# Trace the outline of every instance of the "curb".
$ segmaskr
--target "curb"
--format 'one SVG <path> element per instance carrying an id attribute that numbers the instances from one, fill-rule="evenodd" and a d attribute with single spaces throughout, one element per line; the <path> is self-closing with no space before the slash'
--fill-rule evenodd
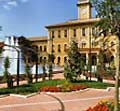
<path id="1" fill-rule="evenodd" d="M 39 93 L 31 93 L 33 94 L 26 95 L 26 96 L 18 94 L 10 94 L 10 96 L 23 98 L 27 98 L 37 95 Z"/>
<path id="2" fill-rule="evenodd" d="M 41 92 L 39 93 L 48 94 L 67 94 L 76 93 L 83 92 L 91 90 L 102 91 L 108 92 L 112 89 L 114 89 L 114 87 L 108 87 L 105 89 L 99 89 L 91 88 L 87 88 L 83 90 L 74 91 L 70 92 Z M 119 89 L 120 91 L 120 88 Z"/>
<path id="3" fill-rule="evenodd" d="M 39 93 L 48 94 L 55 94 L 53 95 L 58 94 L 67 94 L 76 93 L 88 91 L 90 90 L 88 87 L 87 89 L 75 91 L 67 92 L 41 92 Z"/>
<path id="4" fill-rule="evenodd" d="M 5 97 L 10 96 L 10 94 L 5 94 L 7 95 L 0 95 L 0 98 L 4 98 Z"/>

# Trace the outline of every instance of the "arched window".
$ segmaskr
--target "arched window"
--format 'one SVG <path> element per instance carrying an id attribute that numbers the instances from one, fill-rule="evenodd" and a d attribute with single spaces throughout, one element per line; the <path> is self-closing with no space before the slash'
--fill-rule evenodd
<path id="1" fill-rule="evenodd" d="M 48 51 L 47 50 L 47 47 L 45 45 L 44 47 L 44 52 Z"/>
<path id="2" fill-rule="evenodd" d="M 64 57 L 64 63 L 68 62 L 67 61 L 67 57 Z"/>
<path id="3" fill-rule="evenodd" d="M 57 64 L 59 65 L 61 61 L 61 58 L 59 56 L 57 59 Z"/>
<path id="4" fill-rule="evenodd" d="M 68 51 L 67 50 L 67 44 L 64 44 L 64 52 Z"/>
<path id="5" fill-rule="evenodd" d="M 44 57 L 44 61 L 45 63 L 47 58 L 45 57 Z"/>
<path id="6" fill-rule="evenodd" d="M 42 53 L 42 46 L 40 46 L 40 50 Z"/>
<path id="7" fill-rule="evenodd" d="M 58 48 L 58 52 L 61 52 L 61 45 L 59 43 Z"/>
<path id="8" fill-rule="evenodd" d="M 114 44 L 115 46 L 114 42 L 111 42 L 111 48 L 114 48 Z"/>
<path id="9" fill-rule="evenodd" d="M 50 32 L 53 34 L 51 35 L 53 39 L 54 37 L 55 39 L 55 32 L 54 31 Z"/>
<path id="10" fill-rule="evenodd" d="M 62 31 L 58 30 L 58 38 L 61 38 L 61 32 Z"/>
<path id="11" fill-rule="evenodd" d="M 86 42 L 82 42 L 82 48 L 85 48 L 86 46 Z"/>
<path id="12" fill-rule="evenodd" d="M 67 35 L 67 30 L 65 28 L 64 32 L 64 36 L 66 39 Z"/>
<path id="13" fill-rule="evenodd" d="M 42 63 L 42 57 L 40 57 L 40 63 Z"/>
<path id="14" fill-rule="evenodd" d="M 82 28 L 82 36 L 86 36 L 86 29 L 84 28 Z"/>
<path id="15" fill-rule="evenodd" d="M 73 37 L 76 37 L 76 29 L 74 29 L 73 32 Z"/>
<path id="16" fill-rule="evenodd" d="M 111 56 L 111 62 L 115 61 L 114 60 L 114 56 Z"/>

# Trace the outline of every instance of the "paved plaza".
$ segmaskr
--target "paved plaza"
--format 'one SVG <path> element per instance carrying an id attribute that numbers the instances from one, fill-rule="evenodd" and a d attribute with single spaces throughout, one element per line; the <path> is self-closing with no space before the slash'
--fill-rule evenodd
<path id="1" fill-rule="evenodd" d="M 41 93 L 31 97 L 27 98 L 17 97 L 13 96 L 9 96 L 2 98 L 0 98 L 0 111 L 83 111 L 89 107 L 89 106 L 93 106 L 100 100 L 104 98 L 112 98 L 114 95 L 114 88 L 113 88 L 108 91 L 109 90 L 103 90 L 89 89 L 82 92 L 77 92 L 65 93 L 61 93 L 51 94 Z"/>

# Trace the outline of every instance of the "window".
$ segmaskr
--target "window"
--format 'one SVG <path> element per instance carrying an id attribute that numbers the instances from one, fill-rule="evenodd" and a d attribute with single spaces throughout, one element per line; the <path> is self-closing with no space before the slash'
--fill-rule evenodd
<path id="1" fill-rule="evenodd" d="M 35 50 L 38 51 L 38 46 L 35 46 Z"/>
<path id="2" fill-rule="evenodd" d="M 55 45 L 52 45 L 52 51 L 54 54 L 55 50 Z"/>
<path id="3" fill-rule="evenodd" d="M 64 44 L 64 52 L 68 51 L 67 50 L 67 44 Z"/>
<path id="4" fill-rule="evenodd" d="M 95 55 L 93 55 L 92 58 L 92 65 L 96 65 L 97 63 L 97 59 Z"/>
<path id="5" fill-rule="evenodd" d="M 42 53 L 42 46 L 40 46 L 40 50 Z"/>
<path id="6" fill-rule="evenodd" d="M 92 31 L 92 35 L 94 36 L 96 32 L 95 33 L 95 28 L 93 26 Z"/>
<path id="7" fill-rule="evenodd" d="M 111 42 L 111 48 L 114 48 L 114 44 L 115 46 L 114 42 Z"/>
<path id="8" fill-rule="evenodd" d="M 46 62 L 46 57 L 44 57 L 44 62 Z"/>
<path id="9" fill-rule="evenodd" d="M 58 38 L 61 38 L 61 31 L 59 29 L 58 34 Z"/>
<path id="10" fill-rule="evenodd" d="M 111 62 L 115 61 L 114 60 L 114 56 L 111 56 Z"/>
<path id="11" fill-rule="evenodd" d="M 40 57 L 40 63 L 42 63 L 42 57 Z"/>
<path id="12" fill-rule="evenodd" d="M 85 28 L 82 28 L 82 36 L 86 36 L 85 30 L 86 32 Z"/>
<path id="13" fill-rule="evenodd" d="M 58 52 L 61 52 L 61 45 L 59 43 L 58 48 Z"/>
<path id="14" fill-rule="evenodd" d="M 52 31 L 52 38 L 55 38 L 55 33 L 56 32 Z"/>
<path id="15" fill-rule="evenodd" d="M 82 42 L 82 48 L 85 48 L 86 47 L 86 43 L 84 42 Z"/>
<path id="16" fill-rule="evenodd" d="M 57 62 L 58 66 L 60 64 L 61 60 L 60 56 L 59 58 L 58 56 Z"/>
<path id="17" fill-rule="evenodd" d="M 76 37 L 76 29 L 74 29 L 73 32 L 73 36 Z"/>
<path id="18" fill-rule="evenodd" d="M 67 57 L 64 57 L 64 63 L 68 62 L 67 61 Z"/>
<path id="19" fill-rule="evenodd" d="M 95 44 L 92 40 L 92 48 L 93 48 Z"/>
<path id="20" fill-rule="evenodd" d="M 67 35 L 67 30 L 64 30 L 64 36 L 66 39 Z"/>
<path id="21" fill-rule="evenodd" d="M 45 45 L 44 47 L 44 52 L 48 51 L 47 50 L 47 47 Z"/>

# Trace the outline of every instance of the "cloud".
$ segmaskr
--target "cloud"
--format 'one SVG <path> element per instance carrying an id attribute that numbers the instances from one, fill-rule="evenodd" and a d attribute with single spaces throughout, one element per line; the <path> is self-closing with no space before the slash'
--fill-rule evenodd
<path id="1" fill-rule="evenodd" d="M 30 0 L 19 0 L 23 3 L 25 3 L 29 1 Z"/>
<path id="2" fill-rule="evenodd" d="M 3 8 L 7 10 L 8 10 L 12 9 L 7 5 L 3 5 Z"/>
<path id="3" fill-rule="evenodd" d="M 1 4 L 3 8 L 7 10 L 9 10 L 14 7 L 16 7 L 20 4 L 18 3 L 26 3 L 30 0 L 0 0 L 0 4 L 1 2 L 0 6 Z"/>
<path id="4" fill-rule="evenodd" d="M 17 6 L 17 2 L 15 1 L 9 1 L 7 4 L 10 6 L 16 7 Z"/>

